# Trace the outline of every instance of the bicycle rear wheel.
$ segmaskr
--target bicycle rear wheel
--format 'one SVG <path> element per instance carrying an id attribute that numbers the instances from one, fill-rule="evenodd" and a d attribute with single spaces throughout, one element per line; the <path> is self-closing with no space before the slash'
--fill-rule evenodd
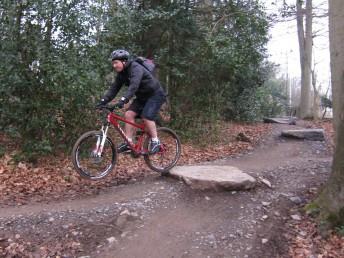
<path id="1" fill-rule="evenodd" d="M 161 147 L 159 152 L 155 154 L 151 155 L 144 155 L 144 159 L 149 168 L 157 172 L 164 174 L 168 173 L 170 169 L 176 165 L 180 157 L 181 153 L 181 143 L 179 138 L 176 133 L 172 130 L 164 127 L 159 127 L 161 128 L 157 128 L 158 135 L 161 143 Z M 150 138 L 148 137 L 145 139 L 144 148 L 148 150 Z"/>
<path id="2" fill-rule="evenodd" d="M 103 136 L 102 131 L 91 131 L 87 132 L 80 137 L 75 144 L 72 151 L 72 160 L 74 167 L 80 176 L 88 179 L 95 180 L 103 178 L 111 172 L 115 166 L 117 161 L 117 151 L 115 146 L 108 136 L 105 141 L 103 150 L 100 157 L 96 155 L 97 153 L 97 147 L 102 140 Z"/>

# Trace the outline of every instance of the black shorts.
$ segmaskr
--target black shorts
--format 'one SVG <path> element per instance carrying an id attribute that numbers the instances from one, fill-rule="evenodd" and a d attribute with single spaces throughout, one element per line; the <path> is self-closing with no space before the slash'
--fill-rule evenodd
<path id="1" fill-rule="evenodd" d="M 162 104 L 166 101 L 166 97 L 163 91 L 159 91 L 147 99 L 136 98 L 129 107 L 128 110 L 130 110 L 136 113 L 141 117 L 152 121 L 155 121 L 158 113 Z"/>

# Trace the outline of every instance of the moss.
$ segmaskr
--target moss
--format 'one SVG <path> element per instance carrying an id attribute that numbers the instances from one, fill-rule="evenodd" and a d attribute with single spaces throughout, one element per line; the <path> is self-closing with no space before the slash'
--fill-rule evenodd
<path id="1" fill-rule="evenodd" d="M 334 227 L 339 227 L 344 226 L 344 207 L 342 207 L 339 211 L 338 213 L 329 213 L 327 217 L 327 221 Z"/>
<path id="2" fill-rule="evenodd" d="M 318 204 L 314 201 L 306 205 L 303 209 L 306 213 L 307 214 L 313 217 L 315 217 L 319 215 L 320 213 L 320 208 Z"/>
<path id="3" fill-rule="evenodd" d="M 336 232 L 340 235 L 344 237 L 344 225 L 341 226 L 336 228 Z"/>
<path id="4" fill-rule="evenodd" d="M 315 218 L 316 218 L 320 234 L 324 237 L 326 237 L 330 234 L 331 230 L 335 228 L 336 229 L 340 228 L 341 232 L 343 232 L 344 226 L 344 207 L 340 208 L 339 212 L 333 213 L 335 212 L 330 212 L 324 204 L 324 199 L 322 194 L 314 201 L 310 203 L 304 207 L 304 211 L 309 215 Z"/>

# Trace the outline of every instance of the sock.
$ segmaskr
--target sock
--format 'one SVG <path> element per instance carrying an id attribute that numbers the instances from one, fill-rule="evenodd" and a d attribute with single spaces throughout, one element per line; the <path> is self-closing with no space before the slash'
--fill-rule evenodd
<path id="1" fill-rule="evenodd" d="M 158 137 L 154 137 L 156 138 L 152 138 L 150 139 L 154 142 L 159 142 L 159 141 Z"/>

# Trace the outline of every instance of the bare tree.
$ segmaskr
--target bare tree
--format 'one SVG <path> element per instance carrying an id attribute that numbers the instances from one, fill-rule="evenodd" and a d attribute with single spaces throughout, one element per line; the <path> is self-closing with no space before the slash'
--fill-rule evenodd
<path id="1" fill-rule="evenodd" d="M 331 175 L 321 194 L 316 202 L 319 206 L 320 210 L 320 218 L 328 222 L 327 225 L 334 226 L 344 225 L 344 164 L 343 160 L 344 154 L 344 74 L 344 20 L 344 0 L 329 0 L 329 9 L 330 17 L 329 21 L 330 37 L 331 69 L 332 91 L 334 116 L 335 138 L 335 150 Z"/>
<path id="2" fill-rule="evenodd" d="M 318 112 L 320 103 L 318 95 L 318 89 L 314 88 L 317 84 L 317 82 L 312 82 L 312 78 L 316 78 L 316 71 L 312 72 L 313 40 L 316 37 L 327 35 L 323 30 L 314 31 L 314 24 L 318 21 L 328 16 L 327 4 L 326 1 L 318 2 L 315 6 L 312 0 L 294 0 L 295 5 L 292 5 L 290 1 L 282 0 L 277 0 L 272 3 L 281 7 L 279 9 L 280 15 L 274 14 L 271 19 L 272 23 L 276 22 L 289 21 L 296 19 L 297 25 L 297 30 L 299 46 L 299 50 L 301 73 L 301 94 L 298 111 L 297 115 L 301 118 L 313 117 Z M 312 97 L 312 86 L 313 88 L 313 100 Z"/>
<path id="3" fill-rule="evenodd" d="M 320 111 L 321 103 L 320 96 L 321 84 L 318 84 L 316 71 L 316 67 L 315 62 L 313 68 L 311 72 L 312 78 L 313 97 L 313 106 L 312 104 L 313 112 L 313 118 L 315 119 L 319 119 L 320 117 Z"/>
<path id="4" fill-rule="evenodd" d="M 312 30 L 312 22 L 313 18 L 312 11 L 312 0 L 306 0 L 306 7 L 304 10 L 302 3 L 304 2 L 301 0 L 296 0 L 296 15 L 298 36 L 300 57 L 301 73 L 301 92 L 300 107 L 300 111 L 299 115 L 301 118 L 312 117 L 311 89 L 311 82 L 312 48 L 313 43 Z M 305 18 L 305 27 L 304 24 L 304 16 Z"/>

